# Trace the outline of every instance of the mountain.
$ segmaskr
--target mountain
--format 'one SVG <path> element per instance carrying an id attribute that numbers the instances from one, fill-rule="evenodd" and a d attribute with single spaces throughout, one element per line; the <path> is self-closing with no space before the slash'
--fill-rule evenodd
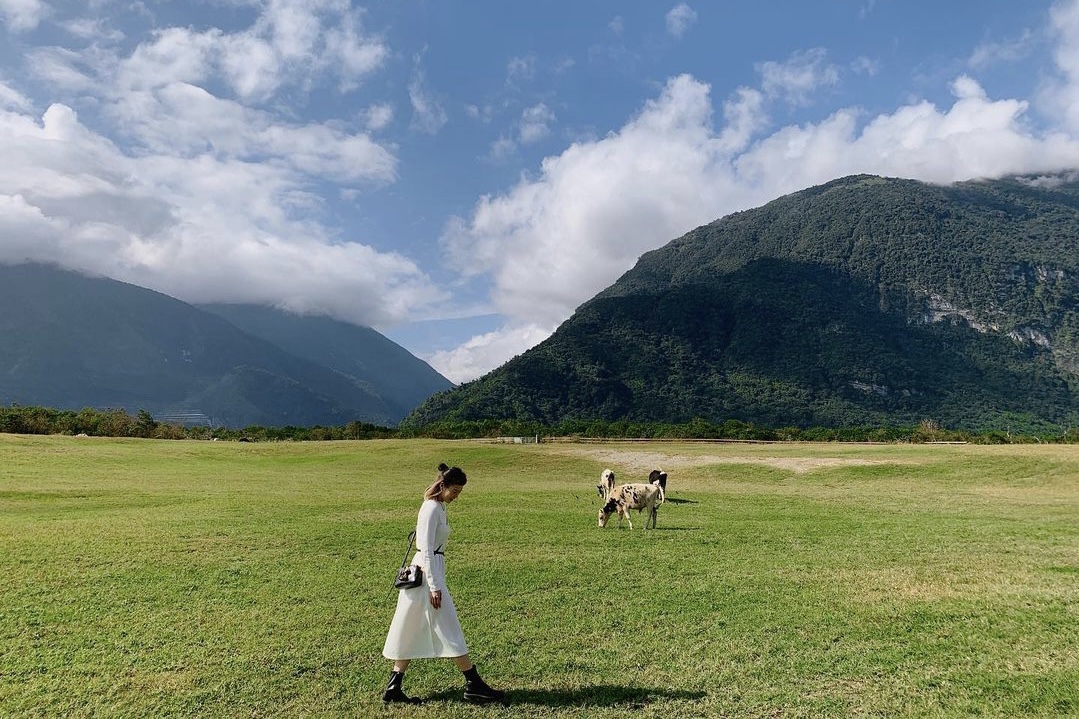
<path id="1" fill-rule="evenodd" d="M 1075 423 L 1079 417 L 1079 187 L 1075 178 L 1014 178 L 941 186 L 890 178 L 854 175 L 780 198 L 762 207 L 726 216 L 642 256 L 634 268 L 579 309 L 548 340 L 479 379 L 430 398 L 405 420 L 412 424 L 455 419 L 510 418 L 555 423 L 567 418 L 683 422 L 699 417 L 714 421 L 736 419 L 778 427 L 904 424 L 931 418 L 947 426 L 980 429 Z"/>
<path id="2" fill-rule="evenodd" d="M 432 394 L 451 388 L 453 384 L 424 362 L 373 329 L 354 325 L 322 316 L 301 316 L 266 307 L 246 304 L 203 304 L 199 308 L 222 317 L 248 334 L 261 338 L 292 354 L 338 372 L 382 399 L 398 421 Z"/>
<path id="3" fill-rule="evenodd" d="M 204 416 L 217 426 L 341 425 L 356 420 L 385 425 L 395 424 L 404 414 L 398 399 L 386 401 L 377 388 L 244 331 L 223 318 L 157 292 L 105 278 L 94 278 L 44 265 L 28 264 L 0 267 L 0 402 L 74 409 L 86 407 L 145 409 L 159 419 L 174 416 Z M 416 382 L 418 386 L 430 385 L 429 367 Z M 402 361 L 402 374 L 407 378 L 412 367 Z"/>

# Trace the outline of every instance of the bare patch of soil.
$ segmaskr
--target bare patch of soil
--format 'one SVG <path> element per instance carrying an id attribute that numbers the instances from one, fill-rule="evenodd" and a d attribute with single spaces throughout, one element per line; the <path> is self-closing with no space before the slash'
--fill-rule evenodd
<path id="1" fill-rule="evenodd" d="M 728 464 L 750 464 L 766 466 L 801 474 L 821 469 L 845 466 L 860 466 L 895 463 L 876 460 L 853 458 L 803 457 L 799 458 L 758 456 L 686 455 L 623 449 L 592 445 L 559 448 L 564 452 L 592 458 L 615 469 L 620 468 L 623 472 L 647 474 L 652 468 L 669 471 L 686 468 Z"/>

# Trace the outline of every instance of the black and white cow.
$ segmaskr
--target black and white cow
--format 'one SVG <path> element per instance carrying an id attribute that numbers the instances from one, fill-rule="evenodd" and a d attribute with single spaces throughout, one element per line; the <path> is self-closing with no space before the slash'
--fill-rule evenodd
<path id="1" fill-rule="evenodd" d="M 610 516 L 617 512 L 619 516 L 619 528 L 624 517 L 629 523 L 629 529 L 633 528 L 630 516 L 630 511 L 635 509 L 639 511 L 647 509 L 648 513 L 645 525 L 646 530 L 651 521 L 652 528 L 656 528 L 657 512 L 658 508 L 664 501 L 664 493 L 662 487 L 657 484 L 647 484 L 636 483 L 620 485 L 614 488 L 605 504 L 599 511 L 598 522 L 600 528 L 605 527 Z"/>
<path id="2" fill-rule="evenodd" d="M 654 469 L 650 473 L 648 479 L 650 484 L 658 484 L 666 494 L 668 476 L 666 472 L 659 469 Z"/>

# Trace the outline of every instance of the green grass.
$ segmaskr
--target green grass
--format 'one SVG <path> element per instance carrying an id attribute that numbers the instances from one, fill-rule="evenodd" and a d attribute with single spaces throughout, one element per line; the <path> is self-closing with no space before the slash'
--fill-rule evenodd
<path id="1" fill-rule="evenodd" d="M 0 717 L 262 717 L 455 716 L 828 717 L 1053 717 L 1079 715 L 1079 448 L 1068 446 L 913 446 L 634 444 L 524 446 L 430 441 L 249 444 L 0 435 Z M 487 681 L 510 692 L 512 708 L 474 707 L 460 701 L 461 676 L 446 659 L 414 662 L 405 689 L 430 700 L 421 708 L 382 708 L 379 697 L 390 667 L 380 652 L 395 600 L 387 589 L 422 495 L 440 460 L 466 468 L 470 484 L 450 510 L 449 579 L 473 657 Z M 660 510 L 658 531 L 644 531 L 642 514 L 633 531 L 597 528 L 595 483 L 606 465 L 623 481 L 642 480 L 653 465 L 670 472 L 670 501 Z"/>

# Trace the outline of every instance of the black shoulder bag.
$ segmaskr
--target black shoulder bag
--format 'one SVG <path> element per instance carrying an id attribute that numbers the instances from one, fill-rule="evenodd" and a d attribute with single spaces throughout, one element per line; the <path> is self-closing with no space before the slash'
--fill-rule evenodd
<path id="1" fill-rule="evenodd" d="M 417 532 L 413 531 L 408 535 L 409 543 L 401 564 L 397 571 L 393 584 L 393 588 L 400 589 L 410 589 L 420 586 L 423 582 L 423 572 L 421 567 L 414 564 L 410 565 L 406 564 Z"/>

